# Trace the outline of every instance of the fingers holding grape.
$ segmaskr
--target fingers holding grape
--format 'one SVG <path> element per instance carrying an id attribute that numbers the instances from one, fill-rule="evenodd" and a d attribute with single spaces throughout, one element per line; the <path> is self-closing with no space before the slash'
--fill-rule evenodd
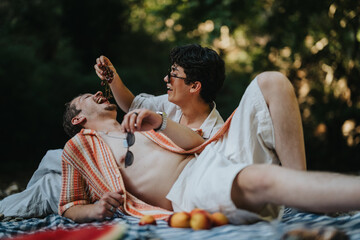
<path id="1" fill-rule="evenodd" d="M 110 68 L 109 66 L 105 65 L 104 66 L 103 64 L 98 67 L 103 71 L 102 75 L 104 76 L 104 79 L 102 82 L 102 86 L 104 86 L 105 82 L 104 81 L 105 79 L 106 82 L 110 84 L 113 81 L 114 77 L 114 73 Z"/>
<path id="2" fill-rule="evenodd" d="M 108 99 L 112 98 L 111 90 L 110 89 L 109 85 L 114 79 L 114 74 L 113 69 L 112 71 L 108 65 L 101 64 L 99 67 L 102 71 L 102 74 L 103 78 L 101 82 L 101 85 L 105 87 L 105 97 Z"/>

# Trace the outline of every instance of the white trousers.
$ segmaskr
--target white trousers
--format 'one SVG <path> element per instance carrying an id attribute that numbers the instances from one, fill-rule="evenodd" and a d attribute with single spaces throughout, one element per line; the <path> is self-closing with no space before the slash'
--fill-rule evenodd
<path id="1" fill-rule="evenodd" d="M 231 192 L 232 184 L 236 176 L 243 168 L 252 164 L 280 164 L 275 152 L 275 139 L 273 126 L 269 111 L 256 79 L 254 79 L 246 90 L 232 119 L 228 132 L 220 139 L 208 145 L 201 154 L 189 162 L 180 175 L 167 196 L 172 202 L 175 211 L 190 211 L 195 208 L 201 208 L 211 212 L 221 211 L 226 215 L 232 223 L 237 224 L 249 223 L 269 217 L 273 218 L 278 216 L 278 207 L 268 209 L 264 209 L 262 216 L 249 212 L 245 210 L 237 209 L 231 199 Z"/>

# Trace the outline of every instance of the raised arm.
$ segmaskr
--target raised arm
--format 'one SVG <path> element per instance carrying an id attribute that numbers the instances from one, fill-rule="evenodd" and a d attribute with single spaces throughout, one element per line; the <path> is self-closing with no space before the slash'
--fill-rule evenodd
<path id="1" fill-rule="evenodd" d="M 124 116 L 123 122 L 121 124 L 124 132 L 147 131 L 154 129 L 159 129 L 163 122 L 163 118 L 161 115 L 147 109 L 135 109 Z M 177 145 L 185 150 L 189 150 L 202 144 L 205 140 L 198 134 L 188 127 L 175 122 L 167 118 L 167 123 L 166 127 L 162 132 L 167 136 Z"/>
<path id="2" fill-rule="evenodd" d="M 132 102 L 134 98 L 134 96 L 130 90 L 125 86 L 115 69 L 111 62 L 108 58 L 104 56 L 100 56 L 100 57 L 96 59 L 96 63 L 94 66 L 96 73 L 101 80 L 104 80 L 104 77 L 103 72 L 100 67 L 102 65 L 107 65 L 114 73 L 114 80 L 109 84 L 114 97 L 116 101 L 119 106 L 124 112 L 128 112 Z"/>

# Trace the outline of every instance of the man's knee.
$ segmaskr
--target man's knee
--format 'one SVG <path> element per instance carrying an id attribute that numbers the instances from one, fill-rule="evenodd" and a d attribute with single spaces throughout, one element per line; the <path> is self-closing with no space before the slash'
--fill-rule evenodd
<path id="1" fill-rule="evenodd" d="M 261 208 L 265 202 L 267 198 L 266 194 L 273 185 L 274 179 L 270 172 L 268 171 L 269 165 L 265 164 L 255 164 L 257 165 L 252 165 L 245 168 L 239 173 L 234 181 L 232 189 L 232 198 L 235 204 L 239 208 L 243 208 L 251 210 L 257 210 L 257 208 Z"/>
<path id="2" fill-rule="evenodd" d="M 294 89 L 292 84 L 286 76 L 279 72 L 273 71 L 271 72 L 264 72 L 258 75 L 257 78 L 258 83 L 261 90 L 267 103 L 272 100 L 272 98 L 276 97 L 280 97 L 284 95 L 291 96 L 295 96 L 294 93 Z"/>
<path id="3" fill-rule="evenodd" d="M 275 84 L 284 84 L 289 83 L 289 79 L 283 74 L 281 72 L 275 71 L 266 71 L 268 72 L 263 72 L 258 75 L 257 77 L 259 85 L 266 87 L 268 87 Z"/>
<path id="4" fill-rule="evenodd" d="M 262 192 L 268 188 L 272 185 L 272 175 L 268 172 L 269 165 L 265 164 L 255 164 L 247 167 L 240 172 L 237 177 L 241 188 L 250 193 Z"/>
<path id="5" fill-rule="evenodd" d="M 292 85 L 290 81 L 285 75 L 280 72 L 274 71 L 270 71 L 268 72 L 264 72 L 258 75 L 257 77 L 258 83 L 261 89 L 263 90 L 267 90 L 283 88 L 288 88 L 293 89 Z"/>

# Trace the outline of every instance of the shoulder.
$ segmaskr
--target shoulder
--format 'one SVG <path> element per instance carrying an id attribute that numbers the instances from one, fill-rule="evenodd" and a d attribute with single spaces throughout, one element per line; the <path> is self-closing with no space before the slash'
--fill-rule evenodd
<path id="1" fill-rule="evenodd" d="M 168 95 L 166 94 L 156 96 L 144 93 L 137 95 L 134 99 L 130 107 L 130 111 L 134 109 L 141 108 L 145 108 L 149 109 L 153 111 L 164 111 L 169 115 L 167 116 L 171 118 L 171 117 L 173 113 L 171 113 L 178 110 L 178 109 L 177 105 L 168 101 Z"/>
<path id="2" fill-rule="evenodd" d="M 210 138 L 211 137 L 223 126 L 224 122 L 224 121 L 220 114 L 217 110 L 216 108 L 216 104 L 214 102 L 214 106 L 212 110 L 206 119 L 203 123 L 200 128 L 202 129 L 203 133 L 203 138 L 206 139 Z"/>
<path id="3" fill-rule="evenodd" d="M 142 101 L 146 100 L 153 101 L 164 102 L 168 102 L 168 95 L 166 94 L 156 96 L 151 94 L 143 93 L 140 94 L 136 96 L 135 97 L 133 101 L 134 102 Z"/>
<path id="4" fill-rule="evenodd" d="M 98 135 L 96 131 L 91 129 L 82 129 L 82 130 L 69 140 L 67 141 L 65 145 L 64 150 L 65 151 L 70 148 L 72 149 L 75 148 L 82 148 L 84 144 L 94 137 L 95 136 L 97 137 Z"/>

